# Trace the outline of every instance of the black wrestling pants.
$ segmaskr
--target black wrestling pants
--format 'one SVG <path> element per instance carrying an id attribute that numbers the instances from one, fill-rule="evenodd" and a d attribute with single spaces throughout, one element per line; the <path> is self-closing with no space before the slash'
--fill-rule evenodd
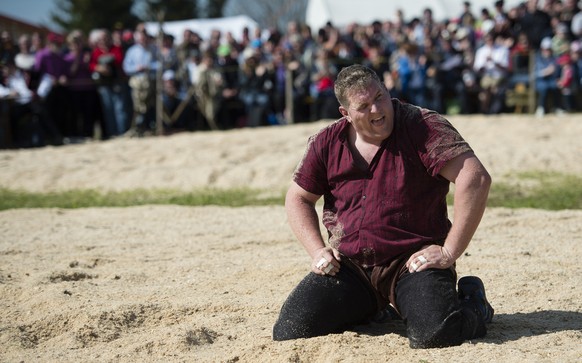
<path id="1" fill-rule="evenodd" d="M 325 276 L 309 273 L 290 294 L 283 306 L 273 329 L 273 339 L 278 341 L 319 336 L 346 331 L 356 325 L 367 323 L 377 313 L 377 304 L 375 295 L 366 281 L 362 281 L 362 277 L 343 264 L 337 276 Z M 483 337 L 486 332 L 485 325 L 480 317 L 469 307 L 461 307 L 457 297 L 455 276 L 451 270 L 431 269 L 424 271 L 405 274 L 398 282 L 396 288 L 396 297 L 397 307 L 406 325 L 407 333 L 412 348 L 432 348 L 459 345 L 465 340 Z"/>

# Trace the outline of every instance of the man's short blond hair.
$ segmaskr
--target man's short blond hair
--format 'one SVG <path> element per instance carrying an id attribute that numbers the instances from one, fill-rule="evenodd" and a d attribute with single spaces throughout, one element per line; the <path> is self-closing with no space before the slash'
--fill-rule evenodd
<path id="1" fill-rule="evenodd" d="M 359 64 L 355 64 L 344 68 L 338 74 L 334 87 L 334 92 L 339 103 L 344 107 L 349 107 L 349 100 L 348 102 L 349 93 L 365 89 L 373 82 L 377 82 L 381 87 L 385 87 L 375 71 L 365 66 Z"/>

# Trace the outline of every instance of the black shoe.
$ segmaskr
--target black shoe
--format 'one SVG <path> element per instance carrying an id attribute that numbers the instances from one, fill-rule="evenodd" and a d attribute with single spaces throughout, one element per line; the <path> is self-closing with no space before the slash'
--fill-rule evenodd
<path id="1" fill-rule="evenodd" d="M 494 314 L 494 310 L 487 300 L 483 283 L 481 279 L 475 276 L 465 276 L 458 281 L 458 297 L 461 302 L 466 302 L 475 307 L 477 312 L 483 319 L 485 323 L 491 323 Z"/>

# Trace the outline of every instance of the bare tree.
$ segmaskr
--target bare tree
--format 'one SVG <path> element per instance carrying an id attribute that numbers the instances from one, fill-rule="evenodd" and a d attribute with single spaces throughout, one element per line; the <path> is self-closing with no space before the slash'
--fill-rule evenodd
<path id="1" fill-rule="evenodd" d="M 253 19 L 263 28 L 268 28 L 275 27 L 281 30 L 285 29 L 288 22 L 293 21 L 304 22 L 306 9 L 308 0 L 297 0 L 293 1 L 287 0 L 228 0 L 225 5 L 223 11 L 225 16 L 241 15 L 242 14 L 250 16 Z"/>
<path id="2" fill-rule="evenodd" d="M 163 10 L 164 13 L 164 21 L 181 20 L 194 18 L 198 17 L 197 0 L 145 0 L 144 5 L 145 9 L 143 19 L 149 21 L 154 21 L 158 20 L 158 13 Z"/>
<path id="3" fill-rule="evenodd" d="M 113 29 L 118 23 L 127 28 L 132 28 L 137 24 L 138 20 L 131 12 L 132 7 L 134 6 L 135 0 L 101 1 L 103 2 L 76 0 L 58 0 L 55 2 L 56 10 L 50 13 L 52 21 L 66 31 L 70 31 L 74 29 L 79 29 L 88 34 L 92 29 L 101 28 Z"/>
<path id="4" fill-rule="evenodd" d="M 212 18 L 218 18 L 223 16 L 223 9 L 225 4 L 227 0 L 206 0 L 204 9 L 205 8 L 207 17 Z"/>

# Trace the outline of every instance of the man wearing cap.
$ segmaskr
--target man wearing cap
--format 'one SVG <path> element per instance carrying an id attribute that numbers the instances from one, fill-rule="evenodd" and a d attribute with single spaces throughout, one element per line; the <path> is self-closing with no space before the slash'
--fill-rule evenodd
<path id="1" fill-rule="evenodd" d="M 535 85 L 537 96 L 537 100 L 536 117 L 542 117 L 548 110 L 548 99 L 550 97 L 555 107 L 559 108 L 561 103 L 557 86 L 557 82 L 559 75 L 559 67 L 552 50 L 552 42 L 551 38 L 547 37 L 541 41 L 540 50 L 536 52 L 534 69 Z"/>

